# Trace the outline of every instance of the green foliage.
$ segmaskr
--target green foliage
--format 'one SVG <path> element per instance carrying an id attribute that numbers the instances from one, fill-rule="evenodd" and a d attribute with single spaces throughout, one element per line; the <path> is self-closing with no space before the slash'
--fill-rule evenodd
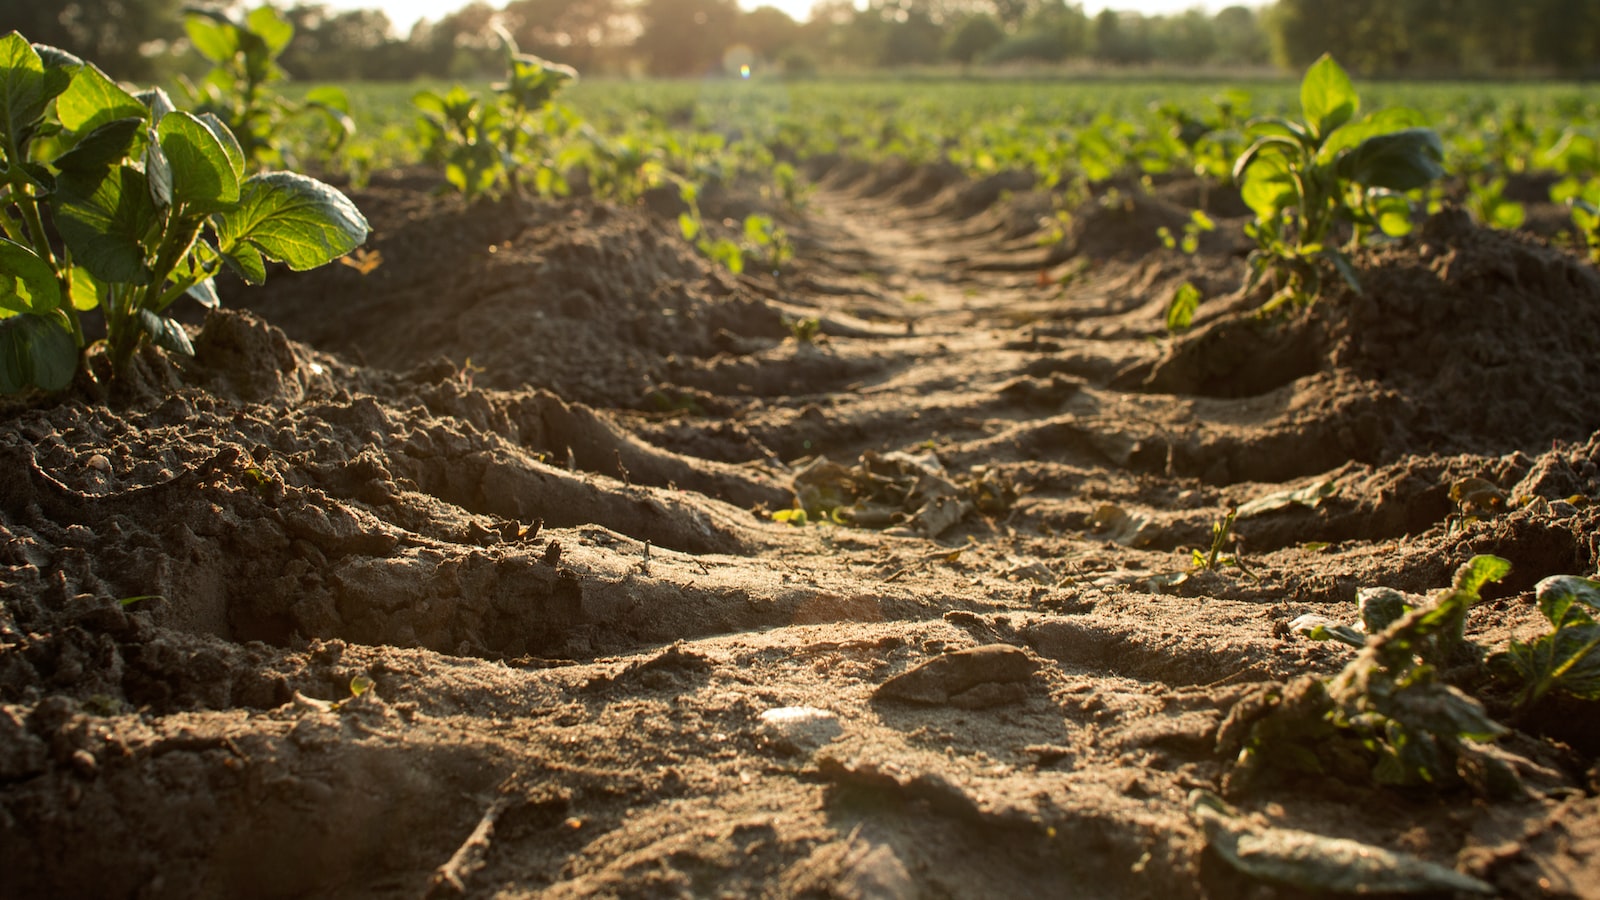
<path id="1" fill-rule="evenodd" d="M 1503 196 L 1507 178 L 1503 175 L 1489 176 L 1475 173 L 1468 181 L 1469 194 L 1465 206 L 1479 221 L 1490 227 L 1506 230 L 1513 230 L 1521 227 L 1526 219 L 1526 212 L 1524 206 Z"/>
<path id="2" fill-rule="evenodd" d="M 0 263 L 0 390 L 64 389 L 78 369 L 85 340 L 79 312 L 98 309 L 103 316 L 112 371 L 120 372 L 143 340 L 178 353 L 193 353 L 185 330 L 162 313 L 185 294 L 212 308 L 219 302 L 211 279 L 225 264 L 251 284 L 264 280 L 268 259 L 302 270 L 321 265 L 356 248 L 369 233 L 365 219 L 341 193 L 315 180 L 286 171 L 246 176 L 246 155 L 228 127 L 215 114 L 175 111 L 163 91 L 129 94 L 96 67 L 53 48 L 32 45 L 14 31 L 0 39 L 0 162 L 3 166 Z M 48 210 L 61 246 L 45 225 L 41 210 Z"/>
<path id="3" fill-rule="evenodd" d="M 448 182 L 469 200 L 507 192 L 520 197 L 528 186 L 526 181 L 531 171 L 537 193 L 550 194 L 566 190 L 558 170 L 542 158 L 550 138 L 562 131 L 566 123 L 551 110 L 556 94 L 577 77 L 575 69 L 520 52 L 512 36 L 502 29 L 497 31 L 506 55 L 506 80 L 492 86 L 493 98 L 483 99 L 458 85 L 443 94 L 430 90 L 417 91 L 412 101 L 421 114 L 423 141 L 429 159 L 443 166 Z"/>
<path id="4" fill-rule="evenodd" d="M 1590 178 L 1586 181 L 1581 181 L 1575 177 L 1569 177 L 1551 188 L 1552 201 L 1566 204 L 1570 207 L 1572 221 L 1578 236 L 1586 248 L 1591 262 L 1600 266 L 1600 177 Z"/>
<path id="5" fill-rule="evenodd" d="M 1184 225 L 1182 239 L 1177 238 L 1167 226 L 1161 226 L 1157 231 L 1158 236 L 1166 249 L 1180 249 L 1183 254 L 1192 255 L 1199 250 L 1199 236 L 1203 233 L 1215 230 L 1216 224 L 1207 214 L 1200 210 L 1192 210 L 1188 221 Z"/>
<path id="6" fill-rule="evenodd" d="M 1185 281 L 1175 291 L 1168 305 L 1165 322 L 1168 333 L 1175 333 L 1187 330 L 1191 326 L 1193 318 L 1202 299 L 1201 291 L 1191 282 Z"/>
<path id="7" fill-rule="evenodd" d="M 1553 576 L 1543 580 L 1536 586 L 1536 595 L 1541 612 L 1550 623 L 1552 631 L 1529 643 L 1512 641 L 1507 650 L 1491 659 L 1491 663 L 1503 671 L 1509 671 L 1522 685 L 1519 704 L 1533 704 L 1553 690 L 1589 700 L 1600 700 L 1600 653 L 1594 652 L 1600 645 L 1600 581 L 1573 576 Z"/>
<path id="8" fill-rule="evenodd" d="M 1352 778 L 1369 776 L 1378 783 L 1411 786 L 1444 786 L 1466 780 L 1492 787 L 1512 776 L 1470 749 L 1469 742 L 1487 741 L 1505 733 L 1476 700 L 1440 679 L 1438 669 L 1459 652 L 1467 610 L 1477 601 L 1484 585 L 1504 578 L 1510 564 L 1499 557 L 1479 555 L 1458 569 L 1452 584 L 1426 604 L 1394 617 L 1393 597 L 1375 597 L 1369 628 L 1383 628 L 1365 637 L 1355 658 L 1331 679 L 1305 679 L 1270 700 L 1267 711 L 1250 722 L 1239 764 L 1245 775 L 1269 767 Z"/>
<path id="9" fill-rule="evenodd" d="M 1234 540 L 1233 528 L 1237 518 L 1237 510 L 1230 508 L 1223 518 L 1213 522 L 1209 547 L 1205 550 L 1195 549 L 1191 551 L 1191 565 L 1195 571 L 1217 571 L 1226 566 L 1235 567 L 1249 575 L 1249 570 L 1235 553 L 1231 554 L 1224 552 Z"/>
<path id="10" fill-rule="evenodd" d="M 292 165 L 284 146 L 278 139 L 285 121 L 293 115 L 312 114 L 324 122 L 323 153 L 332 156 L 355 129 L 346 93 L 335 87 L 319 87 L 307 93 L 303 100 L 292 101 L 274 92 L 273 87 L 287 78 L 278 61 L 294 36 L 294 26 L 274 7 L 262 6 L 237 19 L 218 9 L 186 7 L 184 27 L 192 46 L 213 66 L 198 84 L 181 82 L 199 114 L 213 113 L 233 133 L 250 168 L 258 169 L 268 164 Z"/>
<path id="11" fill-rule="evenodd" d="M 1308 303 L 1319 294 L 1324 264 L 1332 266 L 1356 292 L 1361 289 L 1348 252 L 1375 232 L 1398 237 L 1411 228 L 1411 203 L 1404 193 L 1421 189 L 1444 174 L 1442 141 L 1434 131 L 1420 126 L 1421 114 L 1405 109 L 1388 109 L 1356 119 L 1361 102 L 1346 72 L 1326 54 L 1309 68 L 1301 84 L 1302 121 L 1269 117 L 1250 127 L 1255 140 L 1235 163 L 1234 176 L 1256 219 L 1246 228 L 1258 247 L 1251 255 L 1251 286 L 1270 274 L 1277 291 L 1265 305 L 1270 309 L 1285 302 Z"/>

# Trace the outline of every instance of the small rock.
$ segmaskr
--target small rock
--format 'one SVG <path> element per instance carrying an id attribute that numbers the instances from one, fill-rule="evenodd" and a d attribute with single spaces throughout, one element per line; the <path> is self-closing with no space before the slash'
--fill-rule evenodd
<path id="1" fill-rule="evenodd" d="M 1038 664 L 1019 648 L 1003 644 L 995 644 L 951 652 L 928 661 L 887 681 L 876 690 L 875 698 L 933 705 L 953 705 L 964 708 L 981 708 L 1019 701 L 1026 695 L 1026 685 Z"/>
<path id="2" fill-rule="evenodd" d="M 790 755 L 811 754 L 843 733 L 843 728 L 835 714 L 826 710 L 805 706 L 768 709 L 759 716 L 759 732 L 774 749 Z"/>

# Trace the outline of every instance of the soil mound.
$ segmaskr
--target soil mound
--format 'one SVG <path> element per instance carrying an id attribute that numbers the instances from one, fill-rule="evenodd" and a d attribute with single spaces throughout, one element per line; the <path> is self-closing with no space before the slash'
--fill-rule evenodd
<path id="1" fill-rule="evenodd" d="M 549 389 L 569 400 L 624 406 L 637 404 L 654 388 L 668 357 L 707 357 L 754 342 L 775 342 L 787 333 L 778 311 L 697 255 L 644 210 L 586 202 L 484 202 L 468 206 L 453 197 L 430 201 L 403 178 L 391 185 L 381 180 L 352 197 L 377 225 L 370 246 L 382 260 L 366 275 L 346 266 L 272 278 L 261 290 L 241 292 L 237 300 L 267 316 L 291 337 L 392 370 L 406 370 L 445 357 L 462 366 L 470 359 L 477 382 L 502 389 L 529 386 Z"/>
<path id="2" fill-rule="evenodd" d="M 1478 227 L 1462 210 L 1448 210 L 1430 218 L 1415 236 L 1391 246 L 1362 252 L 1356 259 L 1361 289 L 1358 293 L 1332 278 L 1338 289 L 1307 310 L 1263 319 L 1248 308 L 1219 317 L 1174 343 L 1143 382 L 1147 390 L 1215 397 L 1258 397 L 1320 372 L 1372 383 L 1404 399 L 1384 453 L 1532 452 L 1554 440 L 1583 440 L 1600 425 L 1600 414 L 1589 399 L 1600 370 L 1600 275 L 1581 261 L 1530 236 Z"/>

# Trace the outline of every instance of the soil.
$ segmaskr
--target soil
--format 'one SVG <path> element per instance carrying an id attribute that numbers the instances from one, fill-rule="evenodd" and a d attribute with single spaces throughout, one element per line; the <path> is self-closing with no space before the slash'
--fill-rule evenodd
<path id="1" fill-rule="evenodd" d="M 1226 790 L 1248 820 L 1400 849 L 1484 880 L 1505 896 L 1600 896 L 1600 709 L 1570 698 L 1520 713 L 1488 690 L 1489 712 L 1516 729 L 1497 748 L 1522 779 L 1513 792 L 1399 789 L 1308 775 L 1235 785 L 1223 721 L 1264 691 L 1340 670 L 1356 651 L 1294 634 L 1288 623 L 1307 612 L 1351 622 L 1359 587 L 1434 592 L 1473 554 L 1503 555 L 1514 569 L 1469 615 L 1467 638 L 1485 650 L 1542 633 L 1532 585 L 1549 574 L 1594 574 L 1600 548 L 1600 274 L 1547 238 L 1485 230 L 1452 210 L 1357 260 L 1362 290 L 1332 290 L 1310 308 L 1263 319 L 1246 292 L 1239 202 L 1178 184 L 1103 194 L 1076 213 L 1064 242 L 1047 241 L 1051 201 L 1016 172 L 972 183 L 945 169 L 819 161 L 805 208 L 775 211 L 798 251 L 785 272 L 728 275 L 692 252 L 665 211 L 584 200 L 463 205 L 418 173 L 390 173 L 352 195 L 373 223 L 377 268 L 283 272 L 194 323 L 193 361 L 146 352 L 106 400 L 86 381 L 66 396 L 14 402 L 0 413 L 0 810 L 8 896 L 315 896 L 1279 897 L 1303 892 L 1241 874 L 1210 849 L 1189 792 Z M 1191 563 L 1231 507 L 1311 484 L 1321 497 L 1241 516 L 1215 569 Z M 1189 257 L 1154 239 L 1202 199 L 1221 226 Z M 1169 339 L 1164 307 L 1184 280 L 1205 294 L 1192 332 Z M 1451 487 L 1474 477 L 1493 488 L 1477 508 L 1461 509 Z M 851 517 L 819 522 L 821 510 L 854 499 Z"/>

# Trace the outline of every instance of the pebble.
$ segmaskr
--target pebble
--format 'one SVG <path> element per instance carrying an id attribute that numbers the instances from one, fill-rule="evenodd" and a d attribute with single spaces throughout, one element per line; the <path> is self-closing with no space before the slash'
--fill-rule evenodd
<path id="1" fill-rule="evenodd" d="M 793 706 L 768 709 L 759 715 L 759 732 L 773 748 L 790 755 L 797 755 L 813 753 L 843 733 L 843 726 L 833 712 L 809 706 Z"/>

